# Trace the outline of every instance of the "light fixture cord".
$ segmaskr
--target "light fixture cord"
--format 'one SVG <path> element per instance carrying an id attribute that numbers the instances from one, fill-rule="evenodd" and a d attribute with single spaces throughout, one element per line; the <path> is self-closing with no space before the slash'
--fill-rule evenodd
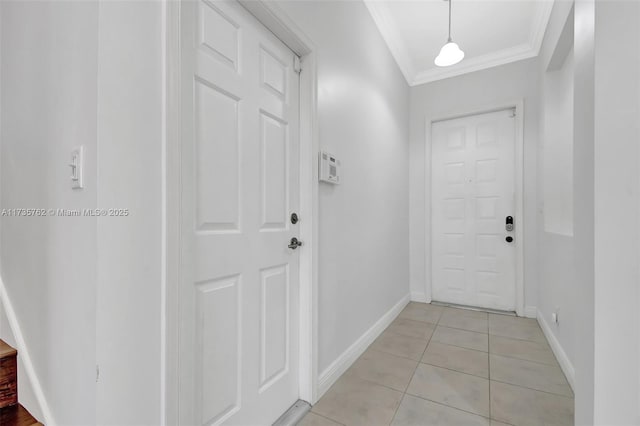
<path id="1" fill-rule="evenodd" d="M 449 25 L 448 38 L 448 42 L 450 42 L 452 41 L 451 36 L 451 6 L 452 0 L 448 0 L 449 6 Z"/>

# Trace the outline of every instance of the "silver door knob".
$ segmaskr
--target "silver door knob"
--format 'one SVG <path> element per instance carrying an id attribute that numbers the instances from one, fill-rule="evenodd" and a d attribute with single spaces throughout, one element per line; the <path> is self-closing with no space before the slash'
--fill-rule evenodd
<path id="1" fill-rule="evenodd" d="M 292 237 L 288 246 L 288 248 L 296 250 L 295 249 L 298 247 L 299 247 L 303 245 L 302 241 L 299 241 L 296 237 Z"/>

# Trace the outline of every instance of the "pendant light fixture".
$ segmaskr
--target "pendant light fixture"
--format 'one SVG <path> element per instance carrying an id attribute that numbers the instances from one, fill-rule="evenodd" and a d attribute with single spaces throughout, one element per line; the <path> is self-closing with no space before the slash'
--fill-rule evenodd
<path id="1" fill-rule="evenodd" d="M 446 44 L 441 48 L 440 52 L 434 61 L 435 65 L 441 67 L 445 67 L 457 64 L 464 58 L 464 53 L 455 42 L 452 41 L 451 34 L 451 4 L 452 0 L 447 0 L 449 4 L 449 23 L 448 40 Z"/>

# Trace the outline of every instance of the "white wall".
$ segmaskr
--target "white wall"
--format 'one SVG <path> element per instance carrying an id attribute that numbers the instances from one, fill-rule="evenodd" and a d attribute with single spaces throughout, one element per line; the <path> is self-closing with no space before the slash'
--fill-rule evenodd
<path id="1" fill-rule="evenodd" d="M 573 84 L 573 53 L 572 49 L 567 54 L 564 62 L 559 70 L 550 70 L 543 73 L 542 80 L 542 89 L 544 99 L 541 103 L 543 128 L 541 126 L 542 142 L 541 146 L 543 154 L 539 162 L 543 188 L 543 195 L 542 202 L 543 208 L 544 230 L 549 233 L 573 236 Z"/>
<path id="2" fill-rule="evenodd" d="M 640 6 L 637 2 L 580 0 L 575 3 L 574 72 L 575 84 L 574 205 L 575 219 L 574 226 L 577 293 L 577 318 L 578 326 L 576 353 L 576 424 L 627 425 L 640 423 L 640 318 L 637 305 L 640 300 L 638 262 L 640 255 L 638 236 L 640 229 L 640 153 L 638 148 L 640 108 L 640 29 L 637 24 L 640 14 Z"/>
<path id="3" fill-rule="evenodd" d="M 162 207 L 163 97 L 162 2 L 105 1 L 100 3 L 99 15 L 98 98 L 98 123 L 97 146 L 98 162 L 97 203 L 100 208 L 127 208 L 131 212 L 128 217 L 100 217 L 97 224 L 97 359 L 101 377 L 97 389 L 97 423 L 111 425 L 160 425 L 161 407 L 160 383 L 161 379 L 161 305 Z"/>
<path id="4" fill-rule="evenodd" d="M 162 54 L 161 4 L 157 2 L 35 2 L 2 2 L 2 207 L 129 208 L 132 214 L 126 218 L 2 218 L 2 273 L 55 421 L 61 424 L 158 424 L 160 420 L 161 316 Z M 320 372 L 325 368 L 408 293 L 408 87 L 363 4 L 352 2 L 284 3 L 284 7 L 306 31 L 318 47 L 320 145 L 338 155 L 343 163 L 343 185 L 336 187 L 320 187 Z M 85 190 L 71 191 L 68 179 L 69 150 L 82 143 L 86 151 Z M 95 384 L 95 364 L 100 364 L 100 382 Z"/>
<path id="5" fill-rule="evenodd" d="M 538 124 L 539 80 L 537 59 L 531 59 L 413 87 L 411 93 L 410 203 L 411 294 L 417 300 L 430 300 L 430 295 L 425 295 L 425 283 L 431 279 L 431 273 L 426 267 L 425 263 L 428 247 L 425 247 L 425 213 L 430 207 L 430 197 L 425 195 L 425 123 L 427 117 L 441 117 L 446 115 L 469 111 L 486 105 L 524 99 L 524 221 L 518 223 L 524 223 L 525 253 L 525 307 L 535 307 L 537 292 L 537 259 L 536 164 L 538 144 Z"/>
<path id="6" fill-rule="evenodd" d="M 129 208 L 129 217 L 1 218 L 1 274 L 52 415 L 48 422 L 60 424 L 160 424 L 161 339 L 162 131 L 163 56 L 162 6 L 161 2 L 6 2 L 0 2 L 1 27 L 1 185 L 0 208 Z M 82 144 L 85 149 L 85 188 L 80 191 L 70 189 L 69 166 L 71 147 Z M 36 415 L 39 411 L 21 391 L 21 399 Z M 0 333 L 11 341 L 11 334 L 3 322 Z M 100 363 L 100 382 L 96 385 L 96 363 Z M 21 374 L 19 388 L 29 386 Z"/>
<path id="7" fill-rule="evenodd" d="M 342 184 L 338 186 L 319 184 L 319 370 L 320 374 L 383 315 L 409 293 L 408 160 L 408 125 L 409 89 L 363 2 L 305 1 L 301 2 L 281 2 L 281 6 L 316 45 L 318 54 L 318 111 L 320 146 L 335 154 L 342 162 Z"/>
<path id="8" fill-rule="evenodd" d="M 2 101 L 1 158 L 1 207 L 6 208 L 92 208 L 96 206 L 96 169 L 97 39 L 98 3 L 1 2 Z M 0 221 L 2 278 L 19 320 L 33 363 L 56 422 L 63 424 L 91 424 L 95 422 L 95 376 L 96 218 L 68 218 L 1 217 Z M 83 192 L 70 189 L 69 166 L 71 148 L 84 144 L 87 169 Z"/>
<path id="9" fill-rule="evenodd" d="M 640 127 L 640 3 L 633 1 L 596 1 L 595 6 L 595 41 L 594 182 L 594 344 L 594 424 L 621 425 L 640 424 L 640 387 L 638 381 L 640 374 L 640 311 L 638 303 L 640 293 L 639 254 L 640 183 L 639 179 L 640 163 L 639 151 Z"/>
<path id="10" fill-rule="evenodd" d="M 576 374 L 574 387 L 575 399 L 575 425 L 592 425 L 594 421 L 593 413 L 594 395 L 594 263 L 594 104 L 594 43 L 595 9 L 594 0 L 580 0 L 575 3 L 574 20 L 574 131 L 574 209 L 574 234 L 575 244 L 574 259 L 575 279 L 579 289 L 576 295 L 576 318 L 579 325 L 576 336 L 575 365 Z"/>
<path id="11" fill-rule="evenodd" d="M 42 408 L 39 403 L 38 398 L 34 392 L 34 388 L 30 382 L 31 378 L 26 374 L 25 358 L 24 353 L 20 351 L 17 358 L 18 366 L 18 370 L 17 379 L 19 384 L 18 389 L 18 399 L 34 418 L 45 420 Z M 9 324 L 9 320 L 4 308 L 1 298 L 0 299 L 0 338 L 14 348 L 18 348 L 17 340 L 13 331 Z"/>
<path id="12" fill-rule="evenodd" d="M 551 332 L 549 339 L 570 383 L 574 385 L 575 360 L 577 340 L 576 335 L 578 326 L 577 313 L 580 308 L 577 297 L 578 289 L 573 255 L 577 249 L 573 233 L 574 214 L 573 210 L 574 196 L 573 168 L 574 118 L 574 84 L 573 23 L 572 2 L 555 2 L 540 53 L 541 96 L 540 111 L 540 125 L 542 140 L 539 153 L 538 180 L 540 207 L 541 214 L 538 233 L 539 262 L 538 319 L 546 325 L 545 329 Z M 554 312 L 558 315 L 558 323 L 553 323 L 552 316 Z M 575 213 L 582 214 L 584 208 L 579 208 Z"/>

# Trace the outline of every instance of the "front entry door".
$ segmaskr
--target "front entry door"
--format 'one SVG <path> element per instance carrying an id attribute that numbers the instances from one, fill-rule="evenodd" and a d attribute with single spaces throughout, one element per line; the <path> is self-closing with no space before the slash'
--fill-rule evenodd
<path id="1" fill-rule="evenodd" d="M 433 123 L 432 130 L 432 300 L 502 310 L 514 310 L 516 301 L 516 247 L 515 232 L 506 230 L 507 216 L 513 217 L 514 226 L 523 226 L 515 217 L 515 122 L 513 109 L 500 111 Z M 507 238 L 514 239 L 508 243 Z"/>
<path id="2" fill-rule="evenodd" d="M 299 202 L 298 163 L 299 77 L 294 68 L 295 54 L 236 2 L 200 0 L 181 2 L 181 93 L 182 279 L 180 295 L 180 424 L 204 424 L 270 425 L 298 399 L 298 294 L 299 248 L 289 248 L 291 237 L 299 237 L 299 224 L 292 223 L 291 214 L 297 211 Z"/>

